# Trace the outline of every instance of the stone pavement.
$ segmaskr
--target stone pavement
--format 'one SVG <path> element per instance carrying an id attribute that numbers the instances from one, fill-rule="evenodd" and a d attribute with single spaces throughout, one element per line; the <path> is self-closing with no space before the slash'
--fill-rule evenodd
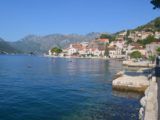
<path id="1" fill-rule="evenodd" d="M 158 86 L 158 97 L 157 95 L 158 103 L 158 120 L 160 120 L 160 67 L 159 66 L 155 68 L 155 73 L 156 79 Z"/>
<path id="2" fill-rule="evenodd" d="M 157 79 L 158 89 L 158 97 L 157 95 L 158 99 L 158 120 L 160 120 L 160 77 L 155 78 Z"/>

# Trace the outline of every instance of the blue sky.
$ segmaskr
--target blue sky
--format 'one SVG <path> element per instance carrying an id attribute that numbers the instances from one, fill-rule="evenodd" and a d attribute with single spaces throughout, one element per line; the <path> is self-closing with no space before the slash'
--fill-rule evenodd
<path id="1" fill-rule="evenodd" d="M 44 35 L 56 33 L 68 34 L 72 33 L 85 34 L 91 32 L 108 32 L 113 33 L 125 29 L 129 29 L 134 28 L 140 25 L 144 24 L 157 17 L 160 16 L 160 10 L 152 10 L 153 6 L 150 4 L 150 0 L 0 0 L 0 36 L 6 40 L 11 41 L 16 41 L 29 34 Z"/>

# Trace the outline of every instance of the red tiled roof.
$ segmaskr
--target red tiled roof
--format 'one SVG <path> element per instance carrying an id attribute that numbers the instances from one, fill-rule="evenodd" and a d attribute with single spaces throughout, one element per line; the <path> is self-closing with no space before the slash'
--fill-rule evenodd
<path id="1" fill-rule="evenodd" d="M 103 43 L 108 42 L 109 42 L 109 39 L 104 39 L 106 38 L 101 39 L 101 38 L 96 41 L 101 42 L 105 42 Z"/>
<path id="2" fill-rule="evenodd" d="M 72 44 L 72 47 L 76 49 L 81 50 L 82 49 L 82 45 L 78 43 L 74 43 L 76 44 Z"/>
<path id="3" fill-rule="evenodd" d="M 95 48 L 91 48 L 92 51 L 95 51 L 97 49 Z"/>
<path id="4" fill-rule="evenodd" d="M 108 46 L 108 50 L 116 50 L 116 46 L 114 45 L 109 47 Z"/>
<path id="5" fill-rule="evenodd" d="M 143 46 L 137 43 L 131 43 L 131 46 L 134 46 L 134 48 L 143 48 Z"/>
<path id="6" fill-rule="evenodd" d="M 143 49 L 143 47 L 138 46 L 134 46 L 132 49 L 132 50 L 137 49 Z"/>
<path id="7" fill-rule="evenodd" d="M 132 46 L 142 46 L 140 44 L 133 42 L 135 43 L 131 43 Z"/>

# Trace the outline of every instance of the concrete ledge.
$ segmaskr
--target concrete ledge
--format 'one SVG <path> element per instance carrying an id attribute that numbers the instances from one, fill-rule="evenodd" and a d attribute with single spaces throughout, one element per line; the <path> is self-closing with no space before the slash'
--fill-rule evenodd
<path id="1" fill-rule="evenodd" d="M 155 79 L 157 78 L 153 77 L 149 84 L 149 86 L 146 90 L 145 92 L 145 96 L 140 100 L 140 102 L 142 106 L 140 109 L 139 114 L 139 116 L 140 120 L 158 120 L 158 106 L 157 93 L 158 87 Z"/>
<path id="2" fill-rule="evenodd" d="M 123 61 L 123 65 L 125 65 L 131 67 L 151 67 L 151 68 L 155 67 L 155 64 L 153 64 L 146 62 L 134 62 L 131 60 L 126 60 L 128 61 Z"/>
<path id="3" fill-rule="evenodd" d="M 112 81 L 112 88 L 117 90 L 126 91 L 142 92 L 144 92 L 148 86 L 149 85 L 149 81 L 148 81 L 146 76 L 143 75 L 139 76 L 130 76 L 124 75 Z"/>

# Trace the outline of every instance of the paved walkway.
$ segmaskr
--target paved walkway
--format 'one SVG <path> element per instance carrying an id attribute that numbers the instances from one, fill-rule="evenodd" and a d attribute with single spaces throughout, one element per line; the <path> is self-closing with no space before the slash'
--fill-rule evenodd
<path id="1" fill-rule="evenodd" d="M 160 67 L 156 67 L 155 74 L 156 72 L 156 79 L 158 86 L 158 97 L 157 95 L 158 99 L 158 120 L 160 120 Z"/>
<path id="2" fill-rule="evenodd" d="M 157 77 L 158 89 L 158 120 L 160 120 L 160 77 Z"/>

